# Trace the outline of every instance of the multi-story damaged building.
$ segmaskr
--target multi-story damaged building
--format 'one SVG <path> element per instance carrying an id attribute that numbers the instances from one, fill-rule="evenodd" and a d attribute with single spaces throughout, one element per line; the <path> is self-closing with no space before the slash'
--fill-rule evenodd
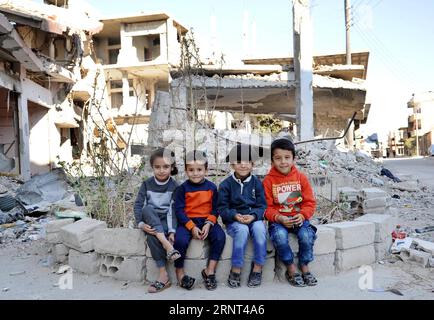
<path id="1" fill-rule="evenodd" d="M 66 3 L 56 6 L 47 1 L 43 4 L 25 0 L 0 1 L 0 148 L 0 172 L 15 175 L 20 175 L 25 179 L 29 179 L 31 175 L 50 171 L 59 158 L 66 160 L 72 159 L 73 152 L 79 153 L 79 149 L 83 147 L 83 132 L 80 128 L 83 104 L 80 98 L 74 97 L 72 89 L 84 76 L 81 66 L 84 60 L 91 54 L 90 45 L 93 35 L 101 30 L 103 25 L 96 19 L 90 18 L 76 1 L 70 1 L 71 7 L 65 9 Z"/>
<path id="2" fill-rule="evenodd" d="M 120 132 L 126 140 L 130 141 L 128 152 L 129 154 L 138 152 L 136 147 L 146 145 L 148 137 L 148 125 L 157 90 L 168 91 L 171 79 L 170 71 L 179 67 L 181 52 L 181 42 L 188 29 L 165 13 L 155 13 L 106 18 L 100 20 L 104 25 L 103 30 L 94 37 L 94 43 L 97 61 L 103 65 L 106 81 L 106 88 L 108 95 L 108 106 L 111 110 L 111 114 Z"/>

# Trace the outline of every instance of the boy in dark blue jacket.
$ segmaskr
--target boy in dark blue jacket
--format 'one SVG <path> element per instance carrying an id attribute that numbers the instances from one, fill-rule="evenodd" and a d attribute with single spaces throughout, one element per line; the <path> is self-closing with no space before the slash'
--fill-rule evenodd
<path id="1" fill-rule="evenodd" d="M 234 147 L 226 158 L 234 172 L 220 184 L 219 188 L 218 207 L 218 211 L 227 228 L 227 233 L 233 238 L 232 265 L 228 280 L 229 287 L 234 288 L 240 287 L 240 279 L 241 273 L 244 263 L 244 257 L 247 244 L 250 236 L 252 237 L 254 246 L 254 258 L 248 282 L 248 287 L 256 287 L 260 285 L 262 280 L 262 266 L 264 265 L 266 256 L 266 229 L 263 218 L 266 207 L 266 202 L 263 187 L 261 182 L 256 176 L 252 175 L 253 161 L 257 158 L 257 154 L 254 148 L 248 145 L 239 144 Z"/>

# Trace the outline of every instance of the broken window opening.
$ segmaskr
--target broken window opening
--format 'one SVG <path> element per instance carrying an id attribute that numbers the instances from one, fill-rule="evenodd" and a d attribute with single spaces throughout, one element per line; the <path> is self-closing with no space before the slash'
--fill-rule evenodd
<path id="1" fill-rule="evenodd" d="M 0 172 L 11 174 L 19 174 L 19 128 L 18 119 L 17 96 L 16 94 L 4 88 L 0 88 Z"/>
<path id="2" fill-rule="evenodd" d="M 137 59 L 141 62 L 151 61 L 156 59 L 160 57 L 161 53 L 160 46 L 160 34 L 154 34 L 156 35 L 138 36 L 133 37 L 133 46 L 135 47 L 137 54 Z"/>
<path id="3" fill-rule="evenodd" d="M 118 58 L 119 53 L 120 49 L 110 49 L 108 50 L 109 56 L 109 64 L 117 64 Z"/>

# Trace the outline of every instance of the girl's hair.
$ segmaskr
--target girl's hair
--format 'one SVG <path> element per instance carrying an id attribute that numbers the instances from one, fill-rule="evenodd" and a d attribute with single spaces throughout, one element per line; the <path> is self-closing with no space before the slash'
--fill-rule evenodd
<path id="1" fill-rule="evenodd" d="M 154 161 L 158 158 L 163 158 L 168 159 L 172 167 L 170 175 L 175 175 L 179 172 L 176 166 L 175 157 L 175 153 L 172 151 L 168 149 L 164 148 L 159 148 L 153 152 L 150 158 L 150 164 L 152 168 Z"/>

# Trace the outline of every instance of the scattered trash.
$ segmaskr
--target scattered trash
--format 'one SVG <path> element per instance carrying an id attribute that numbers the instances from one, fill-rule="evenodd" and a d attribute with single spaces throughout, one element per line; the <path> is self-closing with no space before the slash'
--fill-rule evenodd
<path id="1" fill-rule="evenodd" d="M 384 186 L 384 181 L 375 177 L 371 177 L 370 182 L 375 186 Z"/>
<path id="2" fill-rule="evenodd" d="M 59 274 L 63 274 L 71 269 L 71 267 L 67 265 L 62 265 L 62 267 L 61 265 L 56 273 Z"/>
<path id="3" fill-rule="evenodd" d="M 378 288 L 376 289 L 368 289 L 369 292 L 390 292 L 400 296 L 404 296 L 403 295 L 399 290 L 393 288 L 389 289 Z"/>
<path id="4" fill-rule="evenodd" d="M 430 227 L 419 228 L 415 229 L 415 232 L 418 233 L 423 233 L 430 232 L 434 231 L 434 226 L 428 226 Z"/>
<path id="5" fill-rule="evenodd" d="M 4 288 L 3 287 L 2 292 L 6 292 L 10 290 L 10 288 L 6 288 L 8 287 Z"/>
<path id="6" fill-rule="evenodd" d="M 401 197 L 399 195 L 395 194 L 391 196 L 393 197 L 391 198 L 397 199 L 401 199 Z"/>
<path id="7" fill-rule="evenodd" d="M 386 263 L 383 261 L 379 261 L 377 262 L 381 265 L 384 265 Z"/>
<path id="8" fill-rule="evenodd" d="M 55 212 L 55 216 L 59 219 L 72 218 L 77 219 L 75 220 L 82 219 L 88 217 L 88 215 L 84 212 L 70 210 L 66 210 L 64 211 L 57 211 Z"/>
<path id="9" fill-rule="evenodd" d="M 380 175 L 385 176 L 386 176 L 391 179 L 395 182 L 403 182 L 400 179 L 393 175 L 391 171 L 385 168 L 382 168 L 380 172 Z"/>
<path id="10" fill-rule="evenodd" d="M 10 276 L 14 276 L 21 275 L 26 273 L 26 271 L 22 271 L 18 272 L 14 272 L 9 274 Z"/>
<path id="11" fill-rule="evenodd" d="M 15 207 L 17 206 L 17 202 L 15 198 L 11 196 L 8 195 L 0 197 L 0 210 L 7 212 L 11 210 Z"/>

